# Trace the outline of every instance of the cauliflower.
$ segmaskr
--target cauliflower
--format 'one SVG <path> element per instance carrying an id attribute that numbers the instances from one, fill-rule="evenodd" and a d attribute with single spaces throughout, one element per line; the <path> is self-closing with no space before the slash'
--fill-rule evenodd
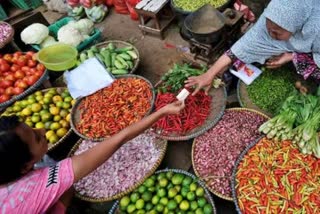
<path id="1" fill-rule="evenodd" d="M 74 26 L 70 25 L 66 25 L 62 27 L 61 27 L 58 32 L 57 35 L 59 43 L 60 42 L 71 45 L 76 47 L 77 46 L 84 40 L 84 38 L 81 34 L 79 30 L 77 30 Z"/>
<path id="2" fill-rule="evenodd" d="M 85 18 L 83 19 L 82 19 L 75 23 L 75 26 L 80 32 L 83 36 L 86 35 L 90 35 L 94 28 L 94 23 L 89 19 Z"/>
<path id="3" fill-rule="evenodd" d="M 48 27 L 42 24 L 38 23 L 34 23 L 23 30 L 20 35 L 22 41 L 26 44 L 39 44 L 49 35 L 49 31 Z"/>
<path id="4" fill-rule="evenodd" d="M 47 36 L 49 37 L 46 37 L 40 45 L 41 48 L 43 48 L 57 43 L 57 41 L 51 36 Z"/>

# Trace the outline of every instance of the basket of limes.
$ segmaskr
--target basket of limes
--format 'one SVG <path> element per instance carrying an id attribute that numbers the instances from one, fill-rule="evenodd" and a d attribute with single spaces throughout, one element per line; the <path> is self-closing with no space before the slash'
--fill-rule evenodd
<path id="1" fill-rule="evenodd" d="M 42 128 L 46 130 L 46 137 L 48 141 L 48 150 L 50 151 L 64 141 L 65 138 L 71 133 L 70 122 L 70 115 L 71 109 L 75 101 L 71 96 L 66 88 L 61 87 L 59 88 L 51 88 L 38 91 L 28 96 L 24 99 L 16 102 L 11 106 L 6 109 L 6 110 L 1 116 L 16 115 L 25 123 L 29 126 L 33 128 Z"/>
<path id="2" fill-rule="evenodd" d="M 174 169 L 167 169 L 158 171 L 150 177 L 141 185 L 130 194 L 123 197 L 115 203 L 108 214 L 129 213 L 197 213 L 211 214 L 216 213 L 214 202 L 203 182 L 199 180 L 192 174 L 182 170 Z"/>

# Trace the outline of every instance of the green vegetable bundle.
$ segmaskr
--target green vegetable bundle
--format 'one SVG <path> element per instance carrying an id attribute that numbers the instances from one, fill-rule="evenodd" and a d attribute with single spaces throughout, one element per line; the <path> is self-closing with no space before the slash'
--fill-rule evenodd
<path id="1" fill-rule="evenodd" d="M 128 74 L 134 67 L 134 60 L 138 59 L 138 56 L 132 46 L 129 46 L 121 48 L 117 48 L 113 43 L 109 43 L 107 47 L 101 48 L 97 48 L 96 46 L 92 46 L 89 50 L 85 51 L 80 54 L 78 64 L 79 64 L 86 60 L 87 59 L 95 57 L 99 59 L 102 63 L 103 62 L 109 72 L 110 71 L 113 75 Z"/>
<path id="2" fill-rule="evenodd" d="M 189 11 L 191 12 L 195 11 L 200 8 L 206 4 L 209 4 L 217 8 L 227 3 L 227 0 L 174 0 L 174 4 L 179 8 L 180 8 L 185 11 Z"/>

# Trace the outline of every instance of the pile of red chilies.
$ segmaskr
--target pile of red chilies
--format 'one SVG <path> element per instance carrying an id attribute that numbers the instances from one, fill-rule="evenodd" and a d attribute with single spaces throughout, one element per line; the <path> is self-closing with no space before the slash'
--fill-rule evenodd
<path id="1" fill-rule="evenodd" d="M 159 120 L 153 127 L 157 130 L 161 130 L 163 134 L 173 133 L 181 135 L 186 133 L 202 125 L 210 113 L 211 96 L 206 95 L 203 91 L 199 91 L 195 96 L 188 96 L 185 102 L 186 107 L 183 109 L 179 115 L 169 115 Z M 157 110 L 164 106 L 177 100 L 175 94 L 169 93 L 159 93 L 156 100 L 155 105 L 156 110 Z"/>

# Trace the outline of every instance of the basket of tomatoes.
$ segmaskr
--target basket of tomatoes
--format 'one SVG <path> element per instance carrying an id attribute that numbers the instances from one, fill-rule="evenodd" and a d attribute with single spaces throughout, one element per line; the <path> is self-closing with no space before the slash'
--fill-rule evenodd
<path id="1" fill-rule="evenodd" d="M 36 60 L 36 53 L 31 51 L 24 53 L 19 51 L 12 54 L 8 54 L 0 55 L 0 110 L 5 108 L 12 104 L 16 101 L 21 99 L 25 97 L 37 89 L 48 77 L 48 73 L 44 66 Z"/>

